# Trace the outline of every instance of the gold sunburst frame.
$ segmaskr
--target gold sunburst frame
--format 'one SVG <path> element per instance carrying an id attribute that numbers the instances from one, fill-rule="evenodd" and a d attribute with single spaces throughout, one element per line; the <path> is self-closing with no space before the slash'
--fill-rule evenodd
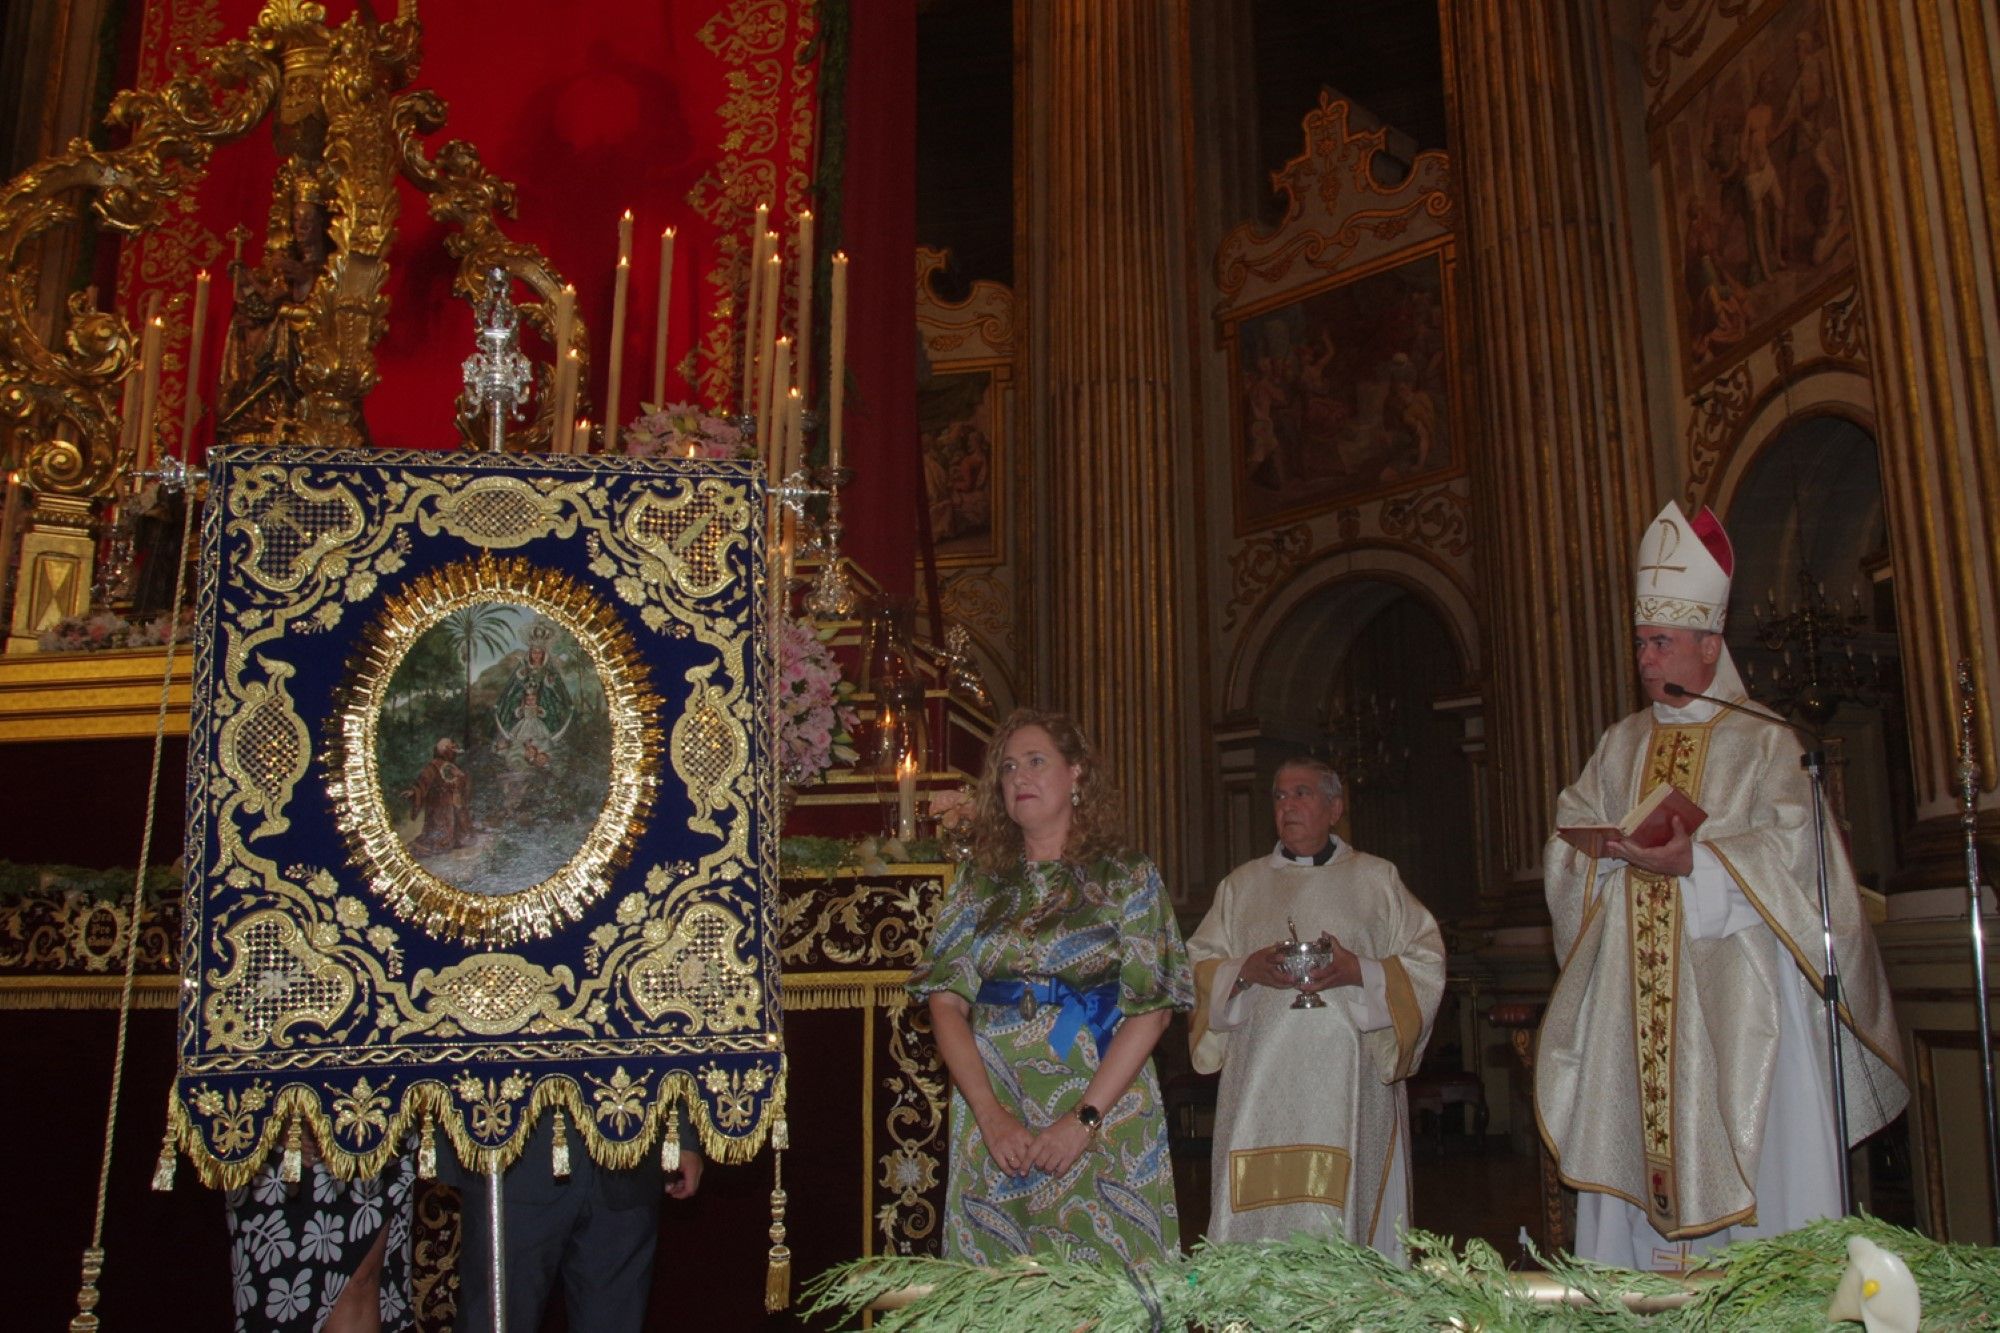
<path id="1" fill-rule="evenodd" d="M 580 917 L 609 888 L 609 869 L 626 861 L 657 795 L 663 702 L 651 687 L 636 643 L 617 615 L 583 584 L 525 560 L 481 558 L 457 562 L 423 577 L 387 599 L 364 631 L 340 702 L 328 793 L 353 863 L 366 873 L 370 887 L 399 917 L 430 933 L 489 947 L 548 935 Z M 452 884 L 418 862 L 395 829 L 377 768 L 377 737 L 383 705 L 394 674 L 416 642 L 456 611 L 492 601 L 530 607 L 573 635 L 603 685 L 611 728 L 609 792 L 589 833 L 560 870 L 533 886 L 505 895 L 484 895 Z"/>

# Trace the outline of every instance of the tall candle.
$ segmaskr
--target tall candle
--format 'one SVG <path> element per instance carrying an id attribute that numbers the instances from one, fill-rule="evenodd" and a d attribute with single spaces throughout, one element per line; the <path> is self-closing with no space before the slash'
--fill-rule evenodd
<path id="1" fill-rule="evenodd" d="M 135 471 L 142 472 L 151 469 L 154 449 L 154 421 L 161 367 L 164 322 L 157 314 L 147 324 L 142 343 L 142 354 L 144 358 L 144 377 L 140 399 Z"/>
<path id="2" fill-rule="evenodd" d="M 675 228 L 669 226 L 663 230 L 661 238 L 652 388 L 652 404 L 657 409 L 666 406 L 666 380 L 669 339 L 670 304 L 675 237 Z"/>
<path id="3" fill-rule="evenodd" d="M 762 361 L 759 324 L 762 310 L 761 290 L 765 272 L 768 205 L 760 202 L 756 208 L 751 238 L 750 259 L 745 300 L 739 319 L 742 335 L 743 354 L 741 390 L 742 412 L 754 415 L 758 407 L 758 394 L 763 381 L 759 373 Z"/>
<path id="4" fill-rule="evenodd" d="M 551 453 L 566 453 L 569 448 L 573 409 L 570 403 L 575 365 L 573 351 L 575 287 L 565 283 L 557 292 L 553 316 L 554 358 L 552 368 L 551 405 Z"/>
<path id="5" fill-rule="evenodd" d="M 784 445 L 780 452 L 780 477 L 789 477 L 802 464 L 802 419 L 803 397 L 797 382 L 800 368 L 795 367 L 792 386 L 788 389 L 784 415 Z"/>
<path id="6" fill-rule="evenodd" d="M 766 466 L 773 470 L 773 483 L 781 479 L 775 470 L 783 464 L 781 453 L 785 434 L 783 386 L 789 387 L 791 360 L 791 343 L 789 338 L 780 336 L 777 340 L 771 359 L 770 375 L 760 419 L 760 440 Z"/>
<path id="7" fill-rule="evenodd" d="M 844 252 L 836 252 L 831 259 L 831 291 L 828 431 L 830 468 L 840 469 L 842 461 L 847 296 L 848 292 L 848 258 Z"/>
<path id="8" fill-rule="evenodd" d="M 200 381 L 211 276 L 204 270 L 197 273 L 193 311 L 190 324 L 186 374 L 184 384 L 184 404 L 180 451 L 183 460 L 190 460 L 192 441 L 201 404 Z"/>
<path id="9" fill-rule="evenodd" d="M 586 454 L 590 452 L 592 427 L 588 418 L 581 418 L 575 424 L 572 451 L 578 453 Z"/>
<path id="10" fill-rule="evenodd" d="M 898 805 L 897 836 L 906 841 L 913 839 L 915 832 L 915 807 L 916 761 L 914 754 L 904 755 L 898 765 Z"/>
<path id="11" fill-rule="evenodd" d="M 803 210 L 799 216 L 795 281 L 797 320 L 795 381 L 802 397 L 809 399 L 812 364 L 812 315 L 814 268 L 814 218 L 810 210 Z"/>
<path id="12" fill-rule="evenodd" d="M 767 415 L 776 411 L 783 390 L 778 388 L 773 359 L 775 352 L 773 342 L 778 336 L 778 299 L 782 273 L 782 258 L 776 249 L 777 238 L 774 233 L 768 239 L 765 276 L 759 287 L 763 313 L 760 323 L 760 353 L 764 360 L 762 371 L 762 401 Z M 768 448 L 776 437 L 774 420 L 770 429 L 760 429 L 760 443 Z"/>
<path id="13" fill-rule="evenodd" d="M 619 225 L 619 255 L 615 274 L 612 324 L 608 348 L 609 360 L 607 395 L 605 407 L 606 452 L 616 452 L 619 442 L 619 425 L 622 406 L 622 363 L 631 267 L 632 213 L 628 208 L 622 215 Z"/>
<path id="14" fill-rule="evenodd" d="M 555 453 L 578 453 L 576 434 L 576 419 L 581 371 L 581 356 L 579 347 L 571 346 L 565 355 L 557 405 L 557 427 L 560 439 Z"/>

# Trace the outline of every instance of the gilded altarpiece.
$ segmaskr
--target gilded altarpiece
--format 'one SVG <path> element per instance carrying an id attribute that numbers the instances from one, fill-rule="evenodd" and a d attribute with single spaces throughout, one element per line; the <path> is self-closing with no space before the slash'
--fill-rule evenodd
<path id="1" fill-rule="evenodd" d="M 505 1167 L 539 1116 L 559 1108 L 591 1154 L 610 1167 L 639 1162 L 671 1116 L 686 1115 L 712 1159 L 740 1162 L 758 1150 L 785 1097 L 775 922 L 776 840 L 762 565 L 763 492 L 753 464 L 257 449 L 212 455 L 196 638 L 175 1136 L 207 1182 L 240 1185 L 273 1150 L 311 1138 L 338 1173 L 370 1173 L 404 1147 Z"/>

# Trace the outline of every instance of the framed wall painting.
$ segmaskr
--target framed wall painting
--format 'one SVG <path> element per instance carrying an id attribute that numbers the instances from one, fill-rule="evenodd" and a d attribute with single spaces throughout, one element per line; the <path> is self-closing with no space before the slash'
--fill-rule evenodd
<path id="1" fill-rule="evenodd" d="M 1228 361 L 1236 527 L 1239 534 L 1455 475 L 1464 467 L 1455 392 L 1455 247 L 1448 236 L 1239 312 L 1222 326 Z"/>
<path id="2" fill-rule="evenodd" d="M 1663 171 L 1680 357 L 1686 387 L 1706 383 L 1849 282 L 1853 261 L 1848 172 L 1834 73 L 1820 6 L 1794 0 L 1769 7 L 1685 94 L 1666 108 L 1653 132 L 1653 152 Z"/>
<path id="3" fill-rule="evenodd" d="M 936 365 L 919 385 L 918 426 L 931 531 L 939 565 L 977 565 L 998 563 L 1006 497 L 1005 474 L 1014 461 L 1003 456 L 1010 426 L 1012 363 L 1008 358 Z"/>

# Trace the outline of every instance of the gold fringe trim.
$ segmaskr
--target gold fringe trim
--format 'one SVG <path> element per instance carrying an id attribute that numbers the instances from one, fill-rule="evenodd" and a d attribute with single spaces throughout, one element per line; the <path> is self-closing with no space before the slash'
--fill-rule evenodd
<path id="1" fill-rule="evenodd" d="M 62 977 L 28 976 L 24 977 L 0 977 L 0 1010 L 116 1011 L 119 1007 L 123 976 L 66 978 Z M 138 1010 L 172 1010 L 178 1006 L 180 976 L 142 976 L 136 979 L 131 1008 Z"/>
<path id="2" fill-rule="evenodd" d="M 478 1142 L 466 1132 L 453 1091 L 440 1081 L 428 1078 L 409 1085 L 384 1126 L 376 1147 L 360 1153 L 342 1147 L 316 1089 L 296 1084 L 283 1087 L 276 1096 L 259 1146 L 241 1160 L 225 1163 L 214 1157 L 178 1094 L 171 1101 L 170 1134 L 208 1189 L 245 1188 L 295 1122 L 314 1134 L 327 1169 L 342 1180 L 379 1175 L 412 1129 L 421 1126 L 417 1173 L 422 1180 L 435 1178 L 439 1130 L 464 1163 L 477 1163 L 482 1171 L 490 1160 L 504 1170 L 519 1159 L 540 1116 L 557 1107 L 566 1109 L 591 1158 L 608 1170 L 630 1169 L 645 1160 L 677 1104 L 683 1101 L 705 1158 L 728 1165 L 746 1164 L 762 1151 L 774 1123 L 785 1115 L 787 1059 L 775 1051 L 777 1066 L 762 1116 L 742 1134 L 724 1134 L 716 1125 L 693 1072 L 678 1069 L 659 1078 L 641 1114 L 646 1122 L 631 1139 L 613 1141 L 600 1132 L 576 1085 L 568 1077 L 554 1076 L 538 1086 L 511 1139 L 497 1146 Z"/>
<path id="3" fill-rule="evenodd" d="M 802 1011 L 864 1008 L 873 1005 L 899 1011 L 910 999 L 906 986 L 910 973 L 907 969 L 879 969 L 866 971 L 846 972 L 830 971 L 784 974 L 781 979 L 781 990 L 784 1007 L 788 1010 Z"/>

